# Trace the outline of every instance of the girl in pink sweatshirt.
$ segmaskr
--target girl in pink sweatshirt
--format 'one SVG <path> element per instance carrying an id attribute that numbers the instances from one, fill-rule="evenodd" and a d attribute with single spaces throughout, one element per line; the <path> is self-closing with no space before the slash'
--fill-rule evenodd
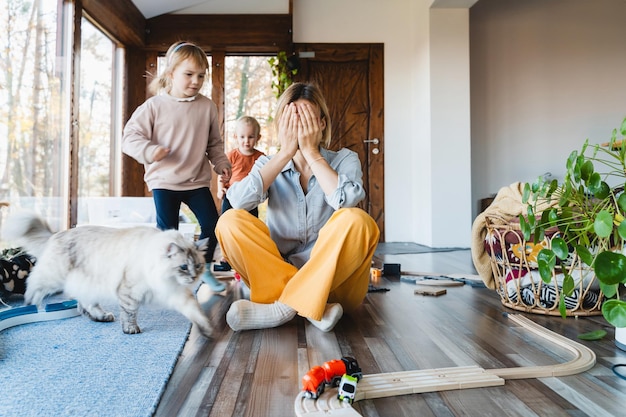
<path id="1" fill-rule="evenodd" d="M 208 72 L 208 62 L 205 52 L 197 46 L 188 42 L 177 42 L 170 47 L 166 55 L 167 66 L 160 76 L 155 78 L 149 86 L 153 95 L 136 109 L 124 128 L 122 146 L 123 152 L 144 165 L 145 169 L 144 179 L 154 198 L 157 217 L 157 227 L 162 230 L 178 229 L 181 203 L 185 203 L 197 217 L 201 230 L 200 239 L 209 238 L 205 269 L 202 279 L 216 292 L 223 291 L 226 287 L 212 275 L 210 266 L 217 243 L 215 232 L 218 214 L 210 189 L 212 163 L 216 174 L 221 175 L 221 180 L 227 182 L 231 175 L 231 165 L 224 151 L 224 146 L 219 129 L 217 106 L 213 101 L 199 93 Z"/>

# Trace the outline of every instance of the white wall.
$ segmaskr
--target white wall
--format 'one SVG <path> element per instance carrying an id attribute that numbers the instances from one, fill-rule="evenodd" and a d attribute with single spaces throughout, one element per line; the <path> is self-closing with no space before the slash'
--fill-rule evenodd
<path id="1" fill-rule="evenodd" d="M 563 176 L 565 158 L 588 137 L 594 142 L 605 141 L 626 115 L 626 27 L 623 23 L 626 7 L 625 0 L 462 0 L 294 0 L 294 42 L 382 42 L 385 46 L 385 215 L 386 241 L 411 241 L 436 247 L 469 246 L 471 221 L 477 215 L 480 200 L 515 181 L 533 181 L 540 175 L 550 171 L 557 178 Z M 458 9 L 433 9 L 430 4 Z"/>
<path id="2" fill-rule="evenodd" d="M 622 0 L 481 0 L 470 9 L 472 144 L 472 197 L 474 202 L 515 181 L 534 181 L 540 175 L 548 171 L 561 180 L 565 170 L 565 160 L 572 150 L 579 149 L 588 137 L 593 144 L 609 140 L 612 129 L 619 126 L 626 113 L 626 2 Z"/>
<path id="3" fill-rule="evenodd" d="M 315 42 L 320 43 L 328 42 L 363 43 L 384 43 L 385 135 L 385 222 L 387 241 L 415 241 L 415 236 L 410 232 L 415 226 L 415 211 L 412 203 L 415 199 L 413 183 L 418 162 L 414 159 L 416 144 L 412 138 L 415 134 L 415 123 L 413 89 L 416 68 L 413 64 L 412 50 L 414 25 L 411 0 L 392 0 L 386 1 L 383 8 L 378 0 L 294 0 L 294 42 L 299 43 Z"/>
<path id="4" fill-rule="evenodd" d="M 471 188 L 470 87 L 469 62 L 469 9 L 435 9 L 430 10 L 430 52 L 431 70 L 430 74 L 431 150 L 430 157 L 431 171 L 431 219 L 432 229 L 428 245 L 434 247 L 457 246 L 469 246 L 472 217 Z"/>
<path id="5" fill-rule="evenodd" d="M 434 29 L 431 33 L 430 0 L 390 0 L 383 2 L 376 0 L 294 0 L 294 43 L 350 42 L 359 43 L 384 43 L 385 81 L 385 213 L 386 241 L 411 241 L 432 246 L 469 246 L 469 234 L 471 222 L 469 147 L 469 102 L 467 10 L 448 10 L 435 12 L 434 18 L 437 25 L 450 25 L 457 29 L 450 31 Z M 445 93 L 434 98 L 431 93 L 431 71 L 436 71 L 436 91 Z M 435 46 L 444 48 L 432 59 L 431 36 L 440 41 Z M 452 201 L 447 189 L 454 189 L 457 194 Z M 448 90 L 446 74 L 454 79 Z M 462 65 L 455 65 L 459 51 Z M 433 132 L 439 142 L 433 146 Z M 450 158 L 450 150 L 457 157 Z"/>

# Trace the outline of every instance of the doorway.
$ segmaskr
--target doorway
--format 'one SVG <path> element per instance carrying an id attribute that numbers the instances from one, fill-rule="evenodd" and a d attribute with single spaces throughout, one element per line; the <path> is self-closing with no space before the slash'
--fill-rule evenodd
<path id="1" fill-rule="evenodd" d="M 359 206 L 366 211 L 377 221 L 381 234 L 381 241 L 384 241 L 384 101 L 383 44 L 294 44 L 295 52 L 300 58 L 300 69 L 294 80 L 314 82 L 318 84 L 326 98 L 331 116 L 332 134 L 331 150 L 337 150 L 344 147 L 352 150 L 358 154 L 362 164 L 363 181 L 366 192 L 366 197 Z"/>

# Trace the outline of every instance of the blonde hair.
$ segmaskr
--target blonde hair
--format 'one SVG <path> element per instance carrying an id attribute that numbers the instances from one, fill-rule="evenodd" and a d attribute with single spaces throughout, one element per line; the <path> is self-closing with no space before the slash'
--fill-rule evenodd
<path id="1" fill-rule="evenodd" d="M 253 129 L 253 132 L 254 136 L 258 138 L 260 134 L 261 127 L 259 123 L 255 117 L 249 116 L 244 115 L 244 116 L 239 117 L 236 122 L 236 127 L 240 125 L 241 124 L 251 125 Z M 235 133 L 236 135 L 236 131 L 235 129 Z"/>
<path id="2" fill-rule="evenodd" d="M 312 83 L 303 83 L 299 82 L 291 85 L 285 90 L 278 100 L 276 114 L 274 120 L 275 129 L 277 129 L 280 118 L 287 105 L 300 99 L 304 99 L 315 105 L 319 108 L 321 119 L 325 119 L 326 124 L 322 134 L 322 138 L 321 145 L 325 148 L 330 147 L 331 137 L 331 120 L 326 102 L 318 86 Z"/>
<path id="3" fill-rule="evenodd" d="M 157 94 L 163 91 L 169 92 L 171 88 L 171 82 L 170 75 L 179 64 L 185 60 L 190 59 L 197 65 L 204 68 L 207 73 L 209 68 L 208 60 L 205 52 L 199 47 L 191 42 L 183 41 L 179 41 L 170 46 L 166 54 L 166 67 L 159 76 L 155 77 L 149 84 L 149 91 L 153 94 Z"/>

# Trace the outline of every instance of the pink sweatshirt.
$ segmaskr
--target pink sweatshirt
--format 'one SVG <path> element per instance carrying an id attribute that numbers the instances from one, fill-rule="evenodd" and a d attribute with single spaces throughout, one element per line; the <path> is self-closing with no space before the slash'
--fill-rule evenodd
<path id="1" fill-rule="evenodd" d="M 224 152 L 224 146 L 219 129 L 217 106 L 210 99 L 200 94 L 190 99 L 178 99 L 169 95 L 164 94 L 151 97 L 135 110 L 124 128 L 122 143 L 122 151 L 144 165 L 145 169 L 144 179 L 149 189 L 164 189 L 178 191 L 190 190 L 209 186 L 212 178 L 210 161 L 213 165 L 216 173 L 221 174 L 224 168 L 230 167 L 230 163 Z M 160 161 L 154 163 L 151 156 L 158 145 L 172 149 L 170 154 Z"/>

